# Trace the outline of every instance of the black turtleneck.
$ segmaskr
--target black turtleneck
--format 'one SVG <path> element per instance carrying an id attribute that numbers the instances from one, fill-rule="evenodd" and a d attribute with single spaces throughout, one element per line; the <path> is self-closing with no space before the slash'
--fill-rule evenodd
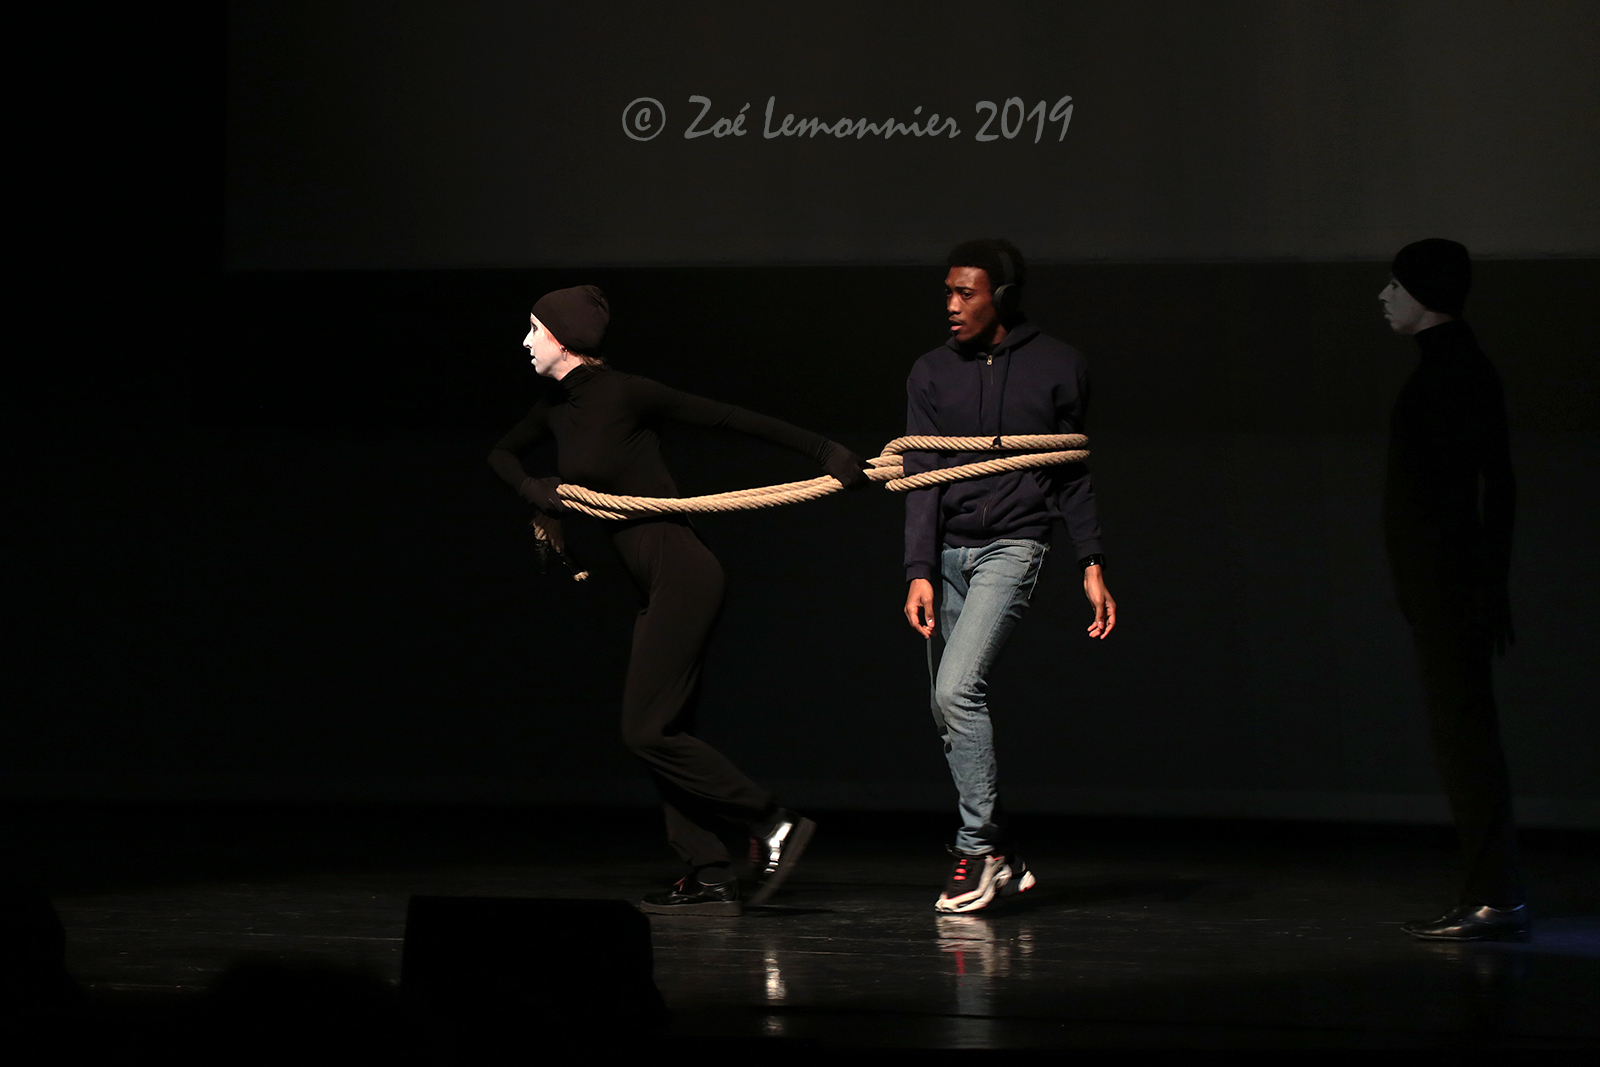
<path id="1" fill-rule="evenodd" d="M 1515 484 L 1511 466 L 1503 383 L 1466 323 L 1456 319 L 1415 334 L 1421 358 L 1401 392 L 1392 412 L 1384 509 L 1386 539 L 1397 588 L 1409 612 L 1460 603 L 1476 589 L 1504 590 L 1508 577 L 1515 506 Z"/>
<path id="2" fill-rule="evenodd" d="M 653 380 L 587 364 L 571 371 L 548 391 L 490 453 L 489 464 L 513 488 L 520 487 L 526 475 L 518 456 L 551 436 L 558 446 L 558 470 L 562 480 L 602 492 L 643 496 L 678 496 L 677 488 L 660 454 L 658 424 L 663 420 L 730 429 L 809 455 L 820 463 L 826 459 L 831 443 L 817 434 L 741 408 L 673 390 Z"/>

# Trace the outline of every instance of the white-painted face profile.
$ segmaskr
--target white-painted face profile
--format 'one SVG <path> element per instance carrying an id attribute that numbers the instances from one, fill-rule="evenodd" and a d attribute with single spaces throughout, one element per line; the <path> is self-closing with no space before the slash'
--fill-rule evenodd
<path id="1" fill-rule="evenodd" d="M 530 355 L 532 364 L 537 374 L 559 380 L 569 371 L 581 363 L 581 359 L 566 349 L 561 344 L 538 319 L 530 314 L 530 328 L 523 342 Z"/>
<path id="2" fill-rule="evenodd" d="M 1388 283 L 1380 293 L 1379 298 L 1383 305 L 1385 318 L 1392 330 L 1403 335 L 1413 335 L 1424 327 L 1425 320 L 1439 317 L 1437 313 L 1432 312 L 1413 297 L 1392 275 Z"/>

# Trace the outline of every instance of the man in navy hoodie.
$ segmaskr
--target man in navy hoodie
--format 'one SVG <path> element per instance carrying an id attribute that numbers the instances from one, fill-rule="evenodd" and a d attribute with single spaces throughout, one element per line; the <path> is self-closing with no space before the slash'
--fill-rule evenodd
<path id="1" fill-rule="evenodd" d="M 905 566 L 909 587 L 904 609 L 908 622 L 927 640 L 932 708 L 958 794 L 962 824 L 953 847 L 954 863 L 936 910 L 969 913 L 1036 883 L 1008 838 L 997 793 L 997 770 L 986 692 L 988 671 L 1027 605 L 1049 547 L 1052 519 L 1064 520 L 1095 616 L 1088 636 L 1103 640 L 1116 625 L 1116 606 L 1104 583 L 1100 533 L 1089 471 L 1082 463 L 1068 466 L 1010 472 L 909 492 L 906 501 Z M 1080 352 L 1039 332 L 1019 310 L 1027 264 L 1008 240 L 974 240 L 951 251 L 945 283 L 950 336 L 944 345 L 918 359 L 908 379 L 907 434 L 954 436 L 1082 433 L 1089 391 L 1086 363 Z M 907 474 L 991 458 L 994 453 L 907 453 Z"/>

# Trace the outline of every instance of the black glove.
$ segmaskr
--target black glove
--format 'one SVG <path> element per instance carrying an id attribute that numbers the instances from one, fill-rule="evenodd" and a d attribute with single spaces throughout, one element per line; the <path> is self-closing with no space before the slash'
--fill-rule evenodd
<path id="1" fill-rule="evenodd" d="M 568 513 L 568 509 L 555 490 L 561 483 L 560 477 L 550 477 L 539 479 L 529 477 L 524 479 L 518 491 L 523 499 L 545 514 L 559 517 Z"/>
<path id="2" fill-rule="evenodd" d="M 835 442 L 829 441 L 824 446 L 820 460 L 825 472 L 840 481 L 846 489 L 858 489 L 869 484 L 870 480 L 864 472 L 867 465 L 865 461 L 843 446 Z"/>

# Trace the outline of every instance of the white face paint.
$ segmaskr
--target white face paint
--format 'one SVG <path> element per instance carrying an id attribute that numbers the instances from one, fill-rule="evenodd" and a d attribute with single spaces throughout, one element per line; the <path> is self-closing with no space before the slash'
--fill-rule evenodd
<path id="1" fill-rule="evenodd" d="M 564 348 L 536 317 L 530 315 L 531 327 L 523 342 L 524 347 L 529 351 L 533 367 L 539 375 L 559 379 L 581 362 L 579 358 Z"/>
<path id="2" fill-rule="evenodd" d="M 1424 321 L 1431 316 L 1437 318 L 1439 314 L 1432 312 L 1418 301 L 1393 277 L 1378 296 L 1383 305 L 1385 319 L 1396 333 L 1411 335 L 1423 328 Z"/>

